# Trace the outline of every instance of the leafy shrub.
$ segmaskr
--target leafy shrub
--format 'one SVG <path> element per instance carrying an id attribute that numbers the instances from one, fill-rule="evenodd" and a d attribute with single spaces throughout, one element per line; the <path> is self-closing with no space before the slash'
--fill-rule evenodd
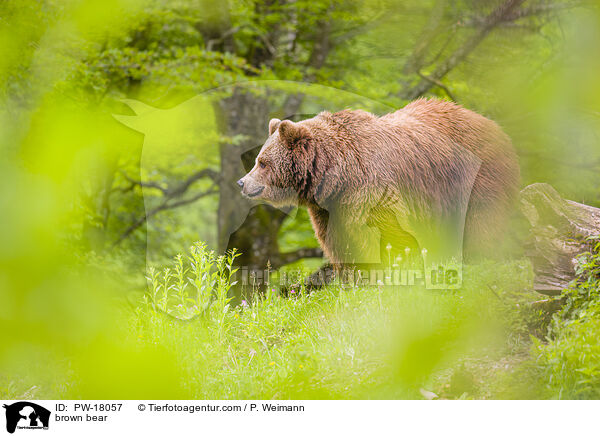
<path id="1" fill-rule="evenodd" d="M 229 292 L 231 288 L 236 283 L 231 280 L 237 270 L 233 266 L 233 262 L 237 255 L 235 249 L 224 255 L 216 256 L 214 252 L 208 249 L 205 243 L 198 242 L 190 248 L 190 255 L 185 257 L 179 253 L 175 258 L 173 268 L 166 267 L 161 272 L 150 266 L 147 278 L 150 286 L 150 293 L 144 297 L 144 303 L 155 311 L 159 310 L 180 319 L 188 319 L 197 315 L 218 315 L 218 321 L 222 323 L 225 315 L 228 311 L 231 298 Z"/>
<path id="2" fill-rule="evenodd" d="M 150 285 L 148 295 L 137 308 L 130 330 L 133 339 L 146 346 L 157 345 L 174 357 L 187 398 L 343 399 L 354 398 L 421 398 L 420 387 L 442 394 L 440 385 L 447 383 L 445 374 L 450 372 L 461 356 L 490 356 L 508 349 L 519 348 L 516 337 L 521 333 L 511 334 L 513 321 L 521 313 L 513 302 L 513 294 L 526 285 L 531 272 L 521 264 L 489 264 L 468 270 L 463 289 L 457 292 L 427 290 L 419 286 L 388 287 L 331 286 L 309 294 L 303 288 L 283 297 L 278 287 L 272 286 L 263 294 L 253 296 L 253 301 L 232 306 L 226 294 L 234 283 L 232 263 L 235 252 L 219 259 L 202 244 L 196 244 L 189 255 L 177 256 L 172 267 L 148 274 Z M 475 396 L 477 391 L 470 390 L 468 395 Z"/>
<path id="3" fill-rule="evenodd" d="M 565 301 L 564 307 L 554 316 L 549 330 L 548 343 L 537 342 L 538 361 L 545 372 L 548 386 L 558 398 L 600 398 L 600 237 L 588 238 L 592 245 L 592 251 L 578 256 L 577 277 L 561 296 Z"/>

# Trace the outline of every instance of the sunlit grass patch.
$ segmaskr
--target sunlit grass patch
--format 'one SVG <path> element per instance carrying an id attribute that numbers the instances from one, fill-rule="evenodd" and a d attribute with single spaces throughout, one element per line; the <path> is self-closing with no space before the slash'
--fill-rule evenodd
<path id="1" fill-rule="evenodd" d="M 178 256 L 172 269 L 150 272 L 150 293 L 137 309 L 132 322 L 132 333 L 140 342 L 161 344 L 176 356 L 187 395 L 196 398 L 420 398 L 419 389 L 424 386 L 437 390 L 438 372 L 455 368 L 464 354 L 476 355 L 483 350 L 511 348 L 511 335 L 522 335 L 514 330 L 514 324 L 521 314 L 515 303 L 520 286 L 525 287 L 531 271 L 522 263 L 496 264 L 475 268 L 466 275 L 464 290 L 456 291 L 433 291 L 418 287 L 346 287 L 332 286 L 310 293 L 303 289 L 284 297 L 276 286 L 234 308 L 225 293 L 232 285 L 232 255 L 218 258 L 201 244 L 194 246 L 189 256 Z M 512 277 L 508 284 L 498 281 L 508 274 Z"/>

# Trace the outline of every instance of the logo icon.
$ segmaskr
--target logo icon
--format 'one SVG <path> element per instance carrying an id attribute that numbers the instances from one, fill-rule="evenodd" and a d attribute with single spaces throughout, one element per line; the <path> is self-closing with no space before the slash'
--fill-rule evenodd
<path id="1" fill-rule="evenodd" d="M 7 405 L 2 405 L 6 410 L 6 428 L 9 433 L 14 433 L 16 429 L 48 429 L 50 416 L 51 412 L 43 407 L 31 402 L 22 401 Z"/>

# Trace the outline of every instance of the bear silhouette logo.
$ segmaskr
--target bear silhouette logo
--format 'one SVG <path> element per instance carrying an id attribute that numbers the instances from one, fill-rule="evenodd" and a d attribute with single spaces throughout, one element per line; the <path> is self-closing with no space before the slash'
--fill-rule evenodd
<path id="1" fill-rule="evenodd" d="M 51 412 L 43 407 L 31 402 L 22 401 L 7 405 L 2 405 L 6 410 L 6 428 L 9 433 L 14 433 L 16 428 L 23 429 L 48 429 L 50 416 Z"/>

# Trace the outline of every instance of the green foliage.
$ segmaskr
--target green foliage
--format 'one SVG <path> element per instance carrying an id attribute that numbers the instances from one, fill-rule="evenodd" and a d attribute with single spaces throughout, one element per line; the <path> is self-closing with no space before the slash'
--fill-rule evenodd
<path id="1" fill-rule="evenodd" d="M 166 267 L 160 272 L 151 267 L 147 279 L 149 283 L 149 295 L 144 295 L 144 303 L 151 306 L 155 311 L 159 310 L 181 319 L 187 319 L 200 315 L 207 317 L 216 316 L 222 325 L 225 314 L 229 311 L 230 295 L 230 289 L 235 283 L 231 279 L 238 269 L 233 268 L 233 261 L 238 256 L 234 250 L 225 255 L 217 256 L 203 243 L 197 243 L 190 248 L 190 255 L 184 258 L 180 253 L 176 256 L 173 268 Z M 194 289 L 190 294 L 189 289 Z"/>
<path id="2" fill-rule="evenodd" d="M 545 371 L 549 387 L 558 398 L 585 399 L 598 398 L 600 394 L 600 338 L 598 334 L 600 330 L 600 243 L 598 237 L 588 239 L 592 245 L 592 251 L 578 256 L 577 277 L 561 296 L 565 301 L 563 308 L 554 316 L 547 343 L 538 341 L 536 350 L 538 362 Z"/>
<path id="3" fill-rule="evenodd" d="M 465 288 L 459 292 L 434 292 L 416 287 L 396 288 L 331 287 L 312 293 L 301 290 L 283 298 L 278 287 L 271 287 L 263 294 L 232 309 L 225 299 L 219 299 L 218 287 L 230 284 L 229 257 L 221 262 L 200 244 L 190 257 L 176 257 L 174 268 L 150 276 L 150 297 L 141 300 L 130 324 L 130 334 L 142 344 L 160 344 L 176 357 L 187 398 L 337 399 L 378 398 L 422 398 L 419 389 L 424 386 L 440 394 L 448 380 L 445 374 L 460 366 L 465 356 L 477 359 L 491 353 L 519 353 L 524 346 L 515 344 L 515 336 L 528 337 L 512 327 L 523 315 L 514 303 L 527 301 L 517 293 L 529 280 L 529 271 L 524 264 L 499 265 L 491 264 L 469 271 Z M 479 393 L 471 386 L 454 385 L 450 397 L 476 397 Z M 186 271 L 194 284 L 189 295 L 180 271 Z M 193 272 L 196 267 L 185 268 L 186 259 L 204 272 L 198 274 Z M 481 369 L 475 367 L 477 383 L 490 384 L 481 380 Z M 511 277 L 511 282 L 502 284 L 502 277 Z M 180 320 L 193 315 L 197 315 L 188 321 Z"/>

